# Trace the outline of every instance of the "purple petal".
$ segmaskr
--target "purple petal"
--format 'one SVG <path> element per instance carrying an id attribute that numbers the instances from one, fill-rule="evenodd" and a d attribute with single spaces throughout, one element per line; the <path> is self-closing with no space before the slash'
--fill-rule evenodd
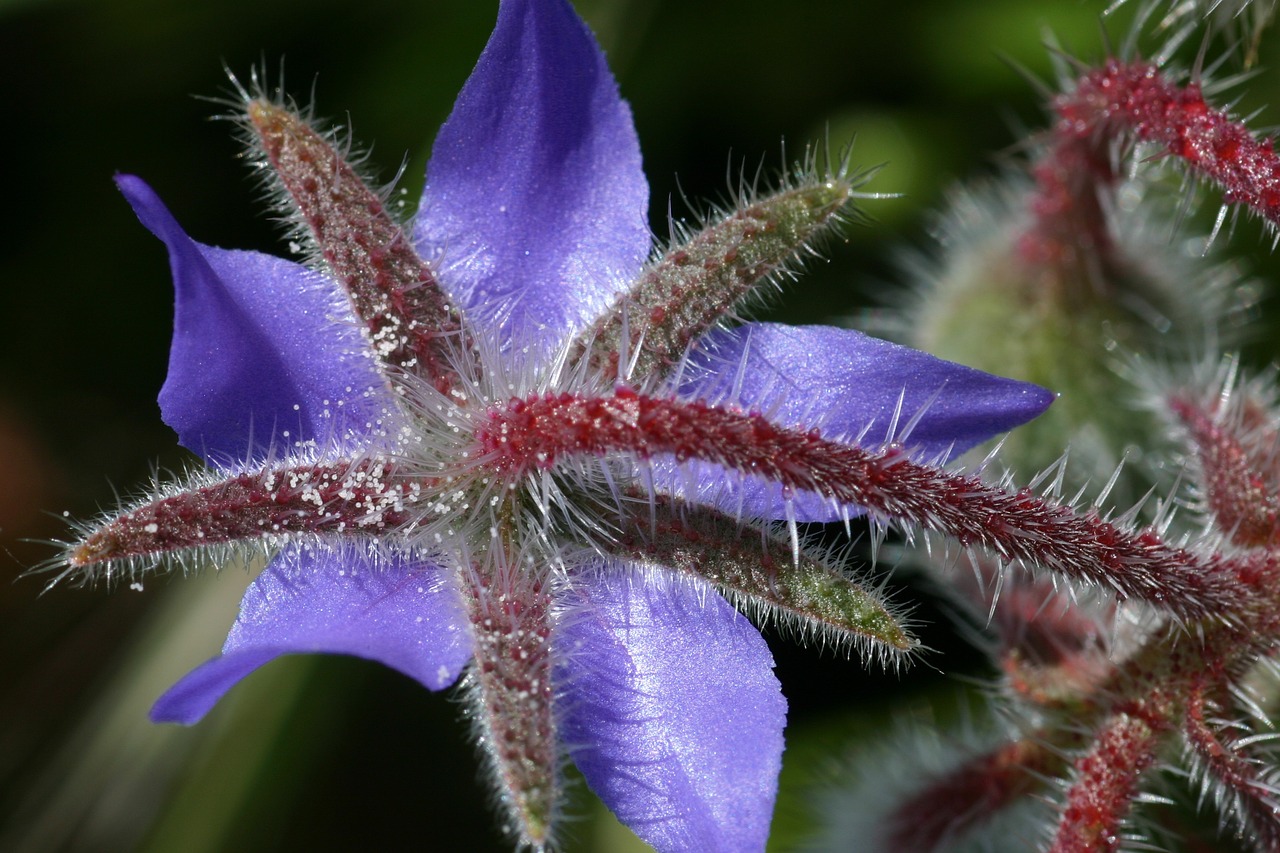
<path id="1" fill-rule="evenodd" d="M 380 382 L 354 325 L 339 320 L 351 313 L 340 295 L 316 275 L 295 263 L 256 252 L 226 250 L 202 245 L 189 238 L 154 192 L 139 178 L 120 174 L 116 182 L 144 225 L 167 245 L 176 292 L 175 329 L 168 376 L 159 398 L 164 421 L 177 431 L 182 444 L 208 460 L 235 461 L 299 441 L 340 439 L 350 429 L 361 427 L 379 408 Z"/>
<path id="2" fill-rule="evenodd" d="M 631 115 L 589 30 L 564 0 L 502 0 L 495 31 L 435 142 L 414 236 L 425 257 L 443 256 L 442 280 L 477 319 L 504 326 L 503 341 L 553 343 L 600 314 L 610 296 L 632 279 L 647 256 L 651 240 L 646 221 L 648 190 Z"/>
<path id="3" fill-rule="evenodd" d="M 1055 398 L 1051 392 L 1028 383 L 1002 378 L 851 330 L 832 327 L 753 323 L 713 333 L 704 340 L 680 392 L 712 400 L 728 399 L 748 409 L 764 412 L 775 422 L 792 427 L 821 429 L 825 436 L 851 441 L 866 431 L 861 443 L 871 447 L 896 438 L 926 459 L 948 459 L 1041 414 Z M 707 487 L 737 481 L 713 466 L 696 465 L 679 474 L 669 465 L 657 481 L 686 493 L 685 482 L 698 483 L 703 498 L 737 512 L 741 487 L 743 512 L 751 516 L 779 519 L 787 514 L 779 486 L 754 480 L 713 491 Z M 841 514 L 818 496 L 802 494 L 793 499 L 794 516 L 801 521 L 834 521 Z"/>
<path id="4" fill-rule="evenodd" d="M 281 554 L 251 585 L 242 601 L 239 617 L 228 635 L 222 655 L 198 667 L 167 691 L 150 711 L 153 722 L 197 723 L 232 686 L 257 668 L 284 654 L 323 653 L 352 655 L 378 661 L 412 677 L 433 691 L 453 685 L 471 654 L 465 616 L 461 602 L 438 568 L 426 564 L 380 563 L 375 566 L 363 557 L 327 552 L 289 550 Z"/>
<path id="5" fill-rule="evenodd" d="M 820 426 L 827 434 L 853 436 L 866 430 L 866 442 L 877 443 L 902 437 L 894 433 L 895 413 L 898 433 L 918 413 L 923 412 L 903 441 L 927 455 L 956 454 L 1042 414 L 1055 396 L 1036 385 L 999 377 L 855 331 L 836 327 L 752 323 L 708 335 L 694 359 L 695 373 L 707 372 L 681 389 L 707 398 L 722 397 L 736 389 L 735 401 L 746 407 L 767 412 L 774 421 L 791 426 Z"/>
<path id="6" fill-rule="evenodd" d="M 757 630 L 716 593 L 667 580 L 623 573 L 584 579 L 577 604 L 557 633 L 557 651 L 565 662 L 559 672 L 561 733 L 589 785 L 626 825 L 659 851 L 763 851 L 772 813 L 780 767 L 786 711 L 769 650 Z"/>

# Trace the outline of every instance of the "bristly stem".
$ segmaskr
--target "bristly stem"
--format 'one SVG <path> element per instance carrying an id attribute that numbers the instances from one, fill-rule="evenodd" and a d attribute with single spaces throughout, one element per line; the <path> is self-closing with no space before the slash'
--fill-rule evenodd
<path id="1" fill-rule="evenodd" d="M 1168 408 L 1181 421 L 1198 456 L 1207 507 L 1214 517 L 1217 529 L 1224 531 L 1233 543 L 1246 548 L 1274 548 L 1280 544 L 1280 504 L 1272 484 L 1267 482 L 1262 473 L 1264 469 L 1256 464 L 1234 430 L 1216 420 L 1213 414 L 1186 397 L 1174 396 L 1168 400 Z"/>
<path id="2" fill-rule="evenodd" d="M 1090 750 L 1075 762 L 1076 777 L 1069 791 L 1057 833 L 1050 848 L 1050 853 L 1106 853 L 1120 849 L 1123 842 L 1122 829 L 1137 793 L 1140 777 L 1154 762 L 1161 732 L 1147 720 L 1135 715 L 1118 713 L 1108 721 Z"/>
<path id="3" fill-rule="evenodd" d="M 1179 617 L 1191 619 L 1242 612 L 1258 604 L 1258 589 L 1275 578 L 1277 557 L 1266 554 L 1204 557 L 1187 550 L 1168 546 L 1154 530 L 1130 531 L 1091 512 L 1080 513 L 1024 489 L 1015 493 L 917 461 L 901 446 L 870 449 L 823 439 L 819 433 L 780 427 L 758 414 L 727 410 L 704 402 L 658 398 L 621 388 L 612 397 L 585 397 L 565 394 L 514 399 L 488 413 L 488 422 L 476 431 L 480 459 L 499 475 L 514 479 L 551 467 L 564 455 L 630 452 L 644 459 L 663 455 L 714 463 L 779 485 L 783 489 L 817 493 L 844 507 L 858 507 L 950 535 L 962 544 L 992 548 L 1004 559 L 1022 560 L 1154 604 Z"/>
<path id="4" fill-rule="evenodd" d="M 1044 778 L 1061 774 L 1067 763 L 1059 747 L 1034 738 L 1024 738 L 975 757 L 937 779 L 893 810 L 886 837 L 892 851 L 945 851 L 947 842 L 987 820 L 1000 810 L 1042 788 Z"/>
<path id="5" fill-rule="evenodd" d="M 1069 266 L 1097 263 L 1113 256 L 1100 190 L 1115 185 L 1122 165 L 1116 161 L 1118 142 L 1138 141 L 1159 144 L 1167 154 L 1179 158 L 1195 174 L 1220 186 L 1225 202 L 1244 205 L 1275 225 L 1280 224 L 1280 163 L 1270 139 L 1259 139 L 1226 112 L 1208 106 L 1198 83 L 1178 86 L 1159 68 L 1148 63 L 1111 60 L 1101 67 L 1087 72 L 1079 79 L 1074 90 L 1057 98 L 1053 106 L 1057 114 L 1051 146 L 1034 167 L 1037 189 L 1032 211 L 1036 222 L 1021 243 L 1029 261 Z"/>
<path id="6" fill-rule="evenodd" d="M 1280 849 L 1280 800 L 1274 780 L 1274 771 L 1268 771 L 1263 764 L 1253 758 L 1218 727 L 1212 726 L 1206 717 L 1206 701 L 1198 689 L 1190 696 L 1184 728 L 1184 736 L 1188 745 L 1203 764 L 1204 771 L 1214 784 L 1223 786 L 1234 801 L 1234 818 L 1244 825 L 1250 835 L 1260 843 L 1260 849 Z"/>

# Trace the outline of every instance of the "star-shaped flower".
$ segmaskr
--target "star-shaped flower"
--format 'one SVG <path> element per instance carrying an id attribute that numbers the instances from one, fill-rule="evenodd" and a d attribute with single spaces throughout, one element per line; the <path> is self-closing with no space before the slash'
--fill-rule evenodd
<path id="1" fill-rule="evenodd" d="M 282 101 L 243 92 L 243 124 L 314 255 L 312 265 L 194 243 L 149 188 L 134 176 L 117 181 L 140 218 L 168 247 L 178 298 L 169 376 L 159 398 L 165 419 L 211 471 L 101 520 L 67 549 L 70 566 L 101 577 L 151 567 L 162 557 L 215 559 L 233 545 L 265 550 L 274 557 L 249 590 L 221 655 L 185 677 L 155 705 L 153 719 L 194 724 L 239 680 L 280 655 L 311 651 L 378 659 L 437 691 L 462 680 L 513 837 L 536 850 L 550 845 L 558 814 L 565 752 L 621 820 L 659 850 L 760 850 L 766 840 L 782 752 L 785 706 L 763 638 L 722 594 L 746 611 L 882 658 L 903 655 L 914 643 L 886 602 L 799 541 L 795 522 L 844 520 L 859 512 L 861 463 L 889 471 L 902 459 L 942 460 L 1042 412 L 1051 395 L 844 329 L 733 322 L 744 300 L 791 272 L 817 236 L 853 211 L 862 175 L 807 164 L 779 192 L 749 198 L 651 255 L 647 187 L 631 116 L 590 33 L 564 0 L 502 0 L 496 30 L 435 143 L 424 195 L 412 226 L 404 230 L 331 142 Z"/>

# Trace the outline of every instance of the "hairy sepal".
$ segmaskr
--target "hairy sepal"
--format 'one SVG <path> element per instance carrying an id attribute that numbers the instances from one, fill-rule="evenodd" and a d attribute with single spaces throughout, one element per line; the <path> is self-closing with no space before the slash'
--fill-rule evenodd
<path id="1" fill-rule="evenodd" d="M 800 491 L 816 493 L 838 506 L 859 507 L 879 515 L 950 535 L 964 545 L 990 547 L 1003 558 L 1041 565 L 1073 578 L 1113 589 L 1121 596 L 1145 599 L 1182 618 L 1216 616 L 1249 608 L 1258 600 L 1251 588 L 1277 570 L 1275 557 L 1264 554 L 1233 560 L 1218 555 L 1204 556 L 1166 544 L 1155 529 L 1133 530 L 1123 520 L 1112 522 L 1094 512 L 1081 513 L 1025 489 L 1015 492 L 915 460 L 903 447 L 865 448 L 824 438 L 817 430 L 805 431 L 778 426 L 760 414 L 717 407 L 698 400 L 688 401 L 645 395 L 620 386 L 612 396 L 586 398 L 567 393 L 516 399 L 490 411 L 475 433 L 477 458 L 497 476 L 513 483 L 554 468 L 563 457 L 631 452 L 642 460 L 659 457 L 710 462 L 779 487 L 784 495 Z"/>
<path id="2" fill-rule="evenodd" d="M 814 250 L 814 244 L 842 222 L 859 220 L 856 201 L 875 196 L 857 191 L 875 174 L 875 170 L 851 171 L 846 156 L 831 168 L 819 169 L 813 159 L 796 168 L 794 177 L 778 191 L 766 194 L 743 188 L 736 208 L 709 217 L 700 228 L 691 230 L 673 221 L 674 240 L 600 318 L 573 343 L 573 359 L 583 360 L 605 375 L 625 379 L 635 376 L 660 379 L 675 374 L 692 344 L 717 324 L 735 318 L 740 309 L 796 270 L 798 264 Z"/>
<path id="3" fill-rule="evenodd" d="M 494 780 L 500 810 L 506 819 L 504 829 L 524 848 L 539 851 L 549 849 L 559 820 L 563 792 L 562 755 L 557 739 L 552 672 L 552 573 L 546 565 L 528 565 L 537 559 L 530 553 L 510 552 L 496 539 L 489 548 L 459 570 L 473 641 L 474 660 L 464 677 L 463 688 L 468 696 L 477 744 Z"/>
<path id="4" fill-rule="evenodd" d="M 891 603 L 883 591 L 839 568 L 845 561 L 835 552 L 803 544 L 794 526 L 735 517 L 709 506 L 689 503 L 654 488 L 646 464 L 589 455 L 559 459 L 556 466 L 531 472 L 513 489 L 508 479 L 487 469 L 484 454 L 473 452 L 479 476 L 492 483 L 495 495 L 505 491 L 510 497 L 507 518 L 531 540 L 547 543 L 559 537 L 580 542 L 581 552 L 560 551 L 558 557 L 571 563 L 619 558 L 660 571 L 671 571 L 710 582 L 760 625 L 775 621 L 803 642 L 814 642 L 893 667 L 904 664 L 918 647 L 905 612 Z"/>
<path id="5" fill-rule="evenodd" d="M 416 251 L 407 233 L 389 212 L 380 193 L 370 188 L 332 139 L 313 128 L 304 117 L 287 106 L 259 96 L 245 98 L 243 119 L 272 183 L 280 187 L 283 207 L 300 220 L 301 230 L 329 273 L 344 289 L 378 359 L 386 367 L 418 375 L 445 393 L 457 385 L 456 355 L 469 349 L 459 309 L 441 287 L 436 275 Z"/>
<path id="6" fill-rule="evenodd" d="M 391 460 L 369 456 L 259 466 L 220 478 L 214 473 L 196 474 L 187 484 L 161 487 L 155 495 L 83 529 L 81 538 L 67 547 L 65 558 L 70 572 L 82 573 L 87 578 L 132 575 L 171 556 L 181 562 L 213 549 L 239 545 L 269 550 L 292 538 L 332 537 L 351 540 L 367 539 L 408 525 L 423 484 L 398 479 Z"/>
<path id="7" fill-rule="evenodd" d="M 808 548 L 777 533 L 749 531 L 737 520 L 714 509 L 686 504 L 668 496 L 655 496 L 652 501 L 630 501 L 620 522 L 615 553 L 633 560 L 700 578 L 714 585 L 757 622 L 775 618 L 784 629 L 791 629 L 804 641 L 815 641 L 868 660 L 877 659 L 883 665 L 899 665 L 919 646 L 904 615 L 890 605 L 880 590 L 869 588 L 837 567 L 835 556 Z"/>

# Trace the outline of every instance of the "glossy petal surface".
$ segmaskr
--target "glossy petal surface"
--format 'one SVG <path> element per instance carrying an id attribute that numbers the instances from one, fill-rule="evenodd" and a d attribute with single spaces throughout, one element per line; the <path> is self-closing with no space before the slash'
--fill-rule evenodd
<path id="1" fill-rule="evenodd" d="M 117 183 L 143 224 L 163 241 L 169 253 L 176 293 L 175 324 L 168 376 L 159 398 L 164 421 L 176 430 L 183 445 L 210 461 L 228 463 L 302 441 L 341 438 L 350 424 L 363 424 L 378 407 L 376 401 L 381 385 L 355 326 L 342 322 L 349 310 L 331 285 L 296 263 L 255 252 L 227 250 L 201 245 L 186 234 L 151 188 L 134 176 L 118 176 Z"/>
<path id="2" fill-rule="evenodd" d="M 503 0 L 494 33 L 434 145 L 415 235 L 425 257 L 442 256 L 441 279 L 476 319 L 504 326 L 504 341 L 553 342 L 592 319 L 641 266 L 651 246 L 647 222 L 648 189 L 629 107 L 620 100 L 615 82 L 590 32 L 564 1 Z"/>
<path id="3" fill-rule="evenodd" d="M 852 440 L 865 433 L 862 444 L 874 447 L 895 436 L 908 448 L 928 459 L 951 458 L 1044 412 L 1055 396 L 1039 386 L 995 376 L 852 330 L 834 327 L 750 323 L 706 337 L 681 392 L 711 400 L 727 399 L 787 426 L 820 429 L 824 435 Z M 714 466 L 697 464 L 678 474 L 667 465 L 664 483 L 687 495 L 694 483 L 702 498 L 735 513 L 739 508 L 738 486 L 715 490 L 727 478 Z M 749 481 L 742 487 L 741 508 L 747 516 L 778 519 L 787 515 L 781 491 L 777 485 Z M 795 517 L 802 521 L 835 521 L 840 513 L 818 497 L 800 494 L 793 499 Z M 901 435 L 912 421 L 909 435 Z"/>
<path id="4" fill-rule="evenodd" d="M 460 599 L 433 566 L 393 563 L 376 567 L 353 555 L 291 550 L 278 557 L 248 589 L 221 655 L 191 672 L 162 696 L 152 709 L 152 720 L 195 724 L 240 679 L 281 655 L 303 653 L 347 654 L 379 661 L 419 681 L 430 690 L 441 690 L 453 684 L 470 656 L 470 641 Z"/>
<path id="5" fill-rule="evenodd" d="M 562 658 L 561 685 L 562 736 L 590 786 L 625 824 L 660 851 L 762 851 L 768 834 L 782 752 L 786 705 L 772 671 L 773 659 L 758 630 L 713 591 L 658 577 L 644 577 L 623 571 L 586 577 L 556 642 Z"/>

